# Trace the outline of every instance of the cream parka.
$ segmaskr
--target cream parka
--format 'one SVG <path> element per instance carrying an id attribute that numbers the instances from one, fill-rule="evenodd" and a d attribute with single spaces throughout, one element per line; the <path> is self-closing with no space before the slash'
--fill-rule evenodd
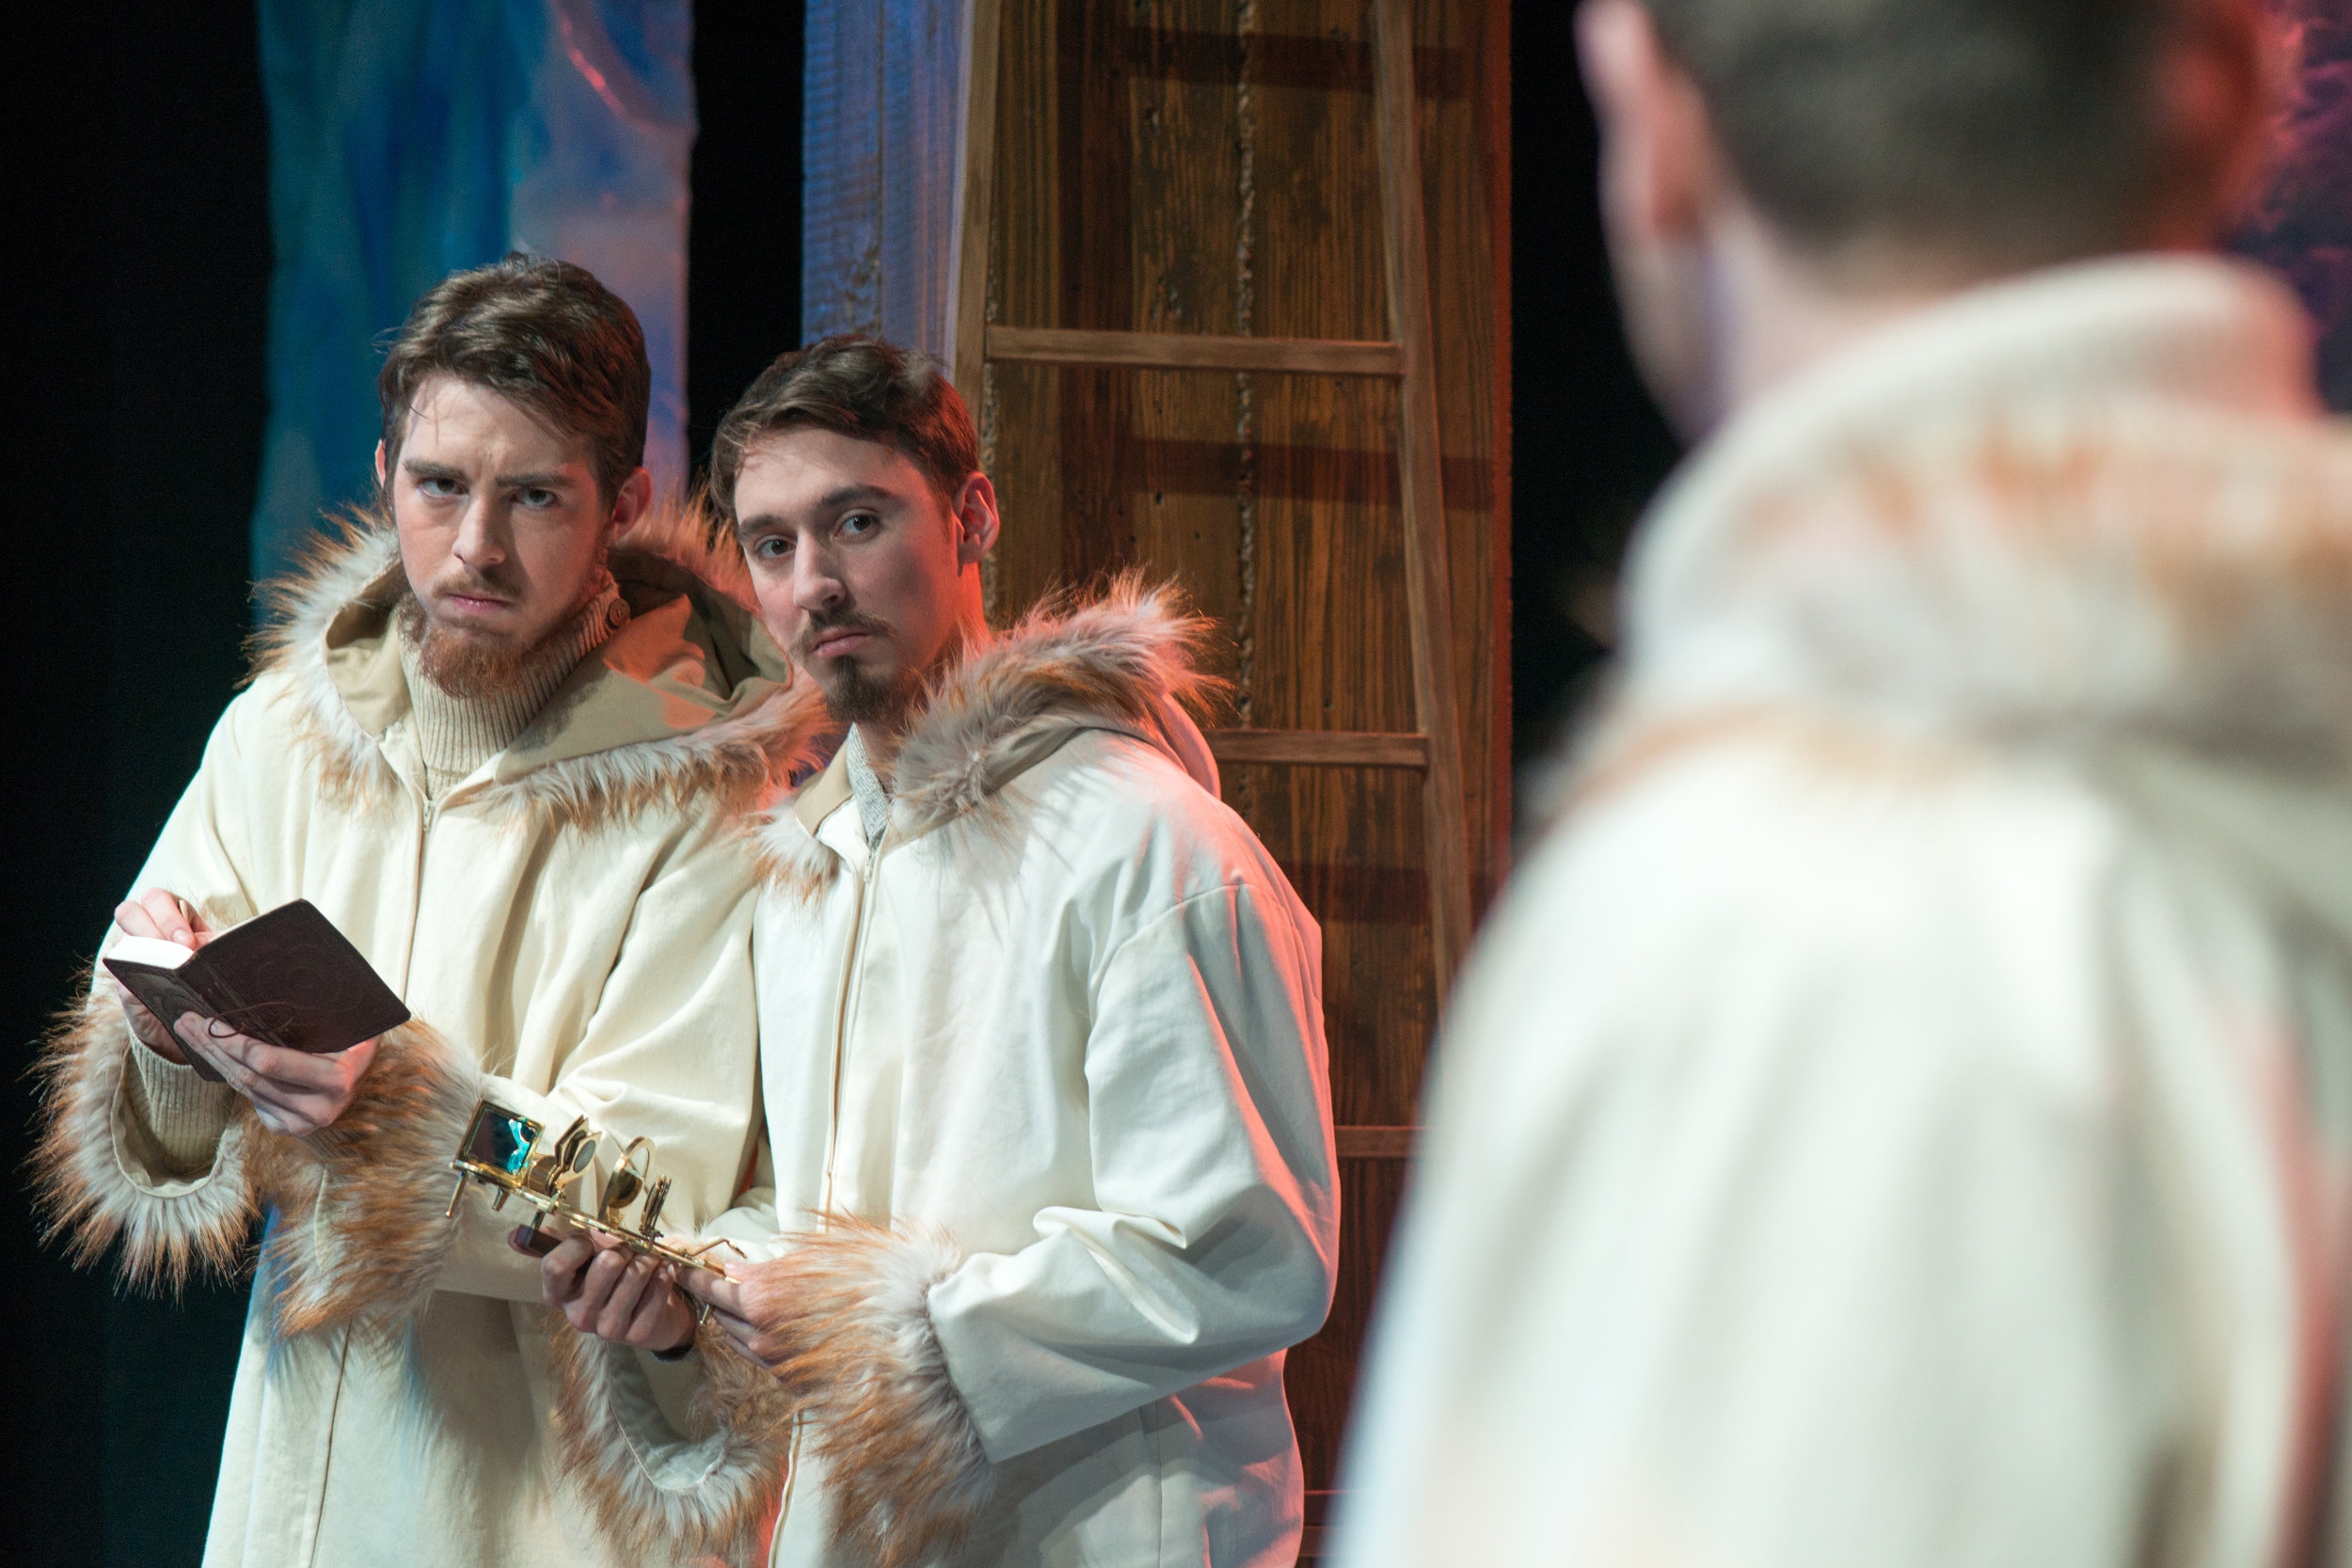
<path id="1" fill-rule="evenodd" d="M 120 1236 L 131 1279 L 172 1283 L 198 1263 L 235 1266 L 258 1210 L 271 1215 L 236 1376 L 204 1562 L 211 1568 L 618 1563 L 585 1512 L 561 1495 L 545 1444 L 547 1339 L 562 1320 L 540 1306 L 538 1269 L 501 1240 L 517 1220 L 470 1194 L 448 1222 L 449 1158 L 477 1098 L 486 1094 L 559 1130 L 580 1113 L 618 1139 L 651 1137 L 678 1223 L 697 1224 L 728 1209 L 752 1162 L 757 1129 L 751 949 L 753 864 L 726 818 L 790 765 L 801 708 L 755 619 L 716 586 L 726 558 L 701 555 L 680 527 L 675 538 L 627 536 L 611 562 L 629 614 L 509 747 L 429 800 L 389 620 L 402 572 L 389 531 L 353 533 L 288 591 L 286 616 L 249 689 L 230 703 L 135 885 L 177 891 L 219 927 L 303 896 L 324 911 L 408 1005 L 417 1022 L 387 1037 L 352 1106 L 332 1129 L 300 1141 L 267 1132 L 242 1101 L 135 1046 L 108 987 L 50 1050 L 51 1112 L 40 1160 L 50 1213 L 87 1258 Z"/>
<path id="2" fill-rule="evenodd" d="M 2352 1560 L 2337 1497 L 2352 1169 L 2352 436 L 2316 412 L 2301 311 L 2267 277 L 2211 260 L 2139 258 L 2085 264 L 1979 289 L 1882 330 L 1743 412 L 1677 479 L 1644 527 L 1627 590 L 1629 644 L 1619 691 L 1568 781 L 1565 814 L 1518 874 L 1466 975 L 1438 1055 L 1431 1115 L 1343 1474 L 1345 1568 L 1549 1561 L 1609 1568 L 1921 1568 L 2015 1564 L 2239 1568 Z"/>
<path id="3" fill-rule="evenodd" d="M 803 1419 L 770 1434 L 793 1451 L 771 1557 L 775 1564 L 1288 1565 L 1298 1548 L 1303 1477 L 1281 1381 L 1285 1349 L 1320 1327 L 1333 1290 L 1338 1205 L 1322 1017 L 1320 932 L 1263 846 L 1215 796 L 1214 763 L 1181 706 L 1197 625 L 1129 586 L 1079 610 L 1032 619 L 966 662 L 933 698 L 898 753 L 890 829 L 871 852 L 840 759 L 773 816 L 756 935 L 763 1082 L 774 1184 L 713 1227 L 755 1256 L 800 1259 L 799 1362 L 787 1372 Z M 628 1430 L 634 1360 L 582 1339 L 582 1352 L 624 1375 L 587 1380 L 579 1415 L 604 1433 L 579 1450 L 617 1506 L 677 1521 L 680 1502 L 627 1473 L 660 1441 Z M 707 1456 L 673 1472 L 724 1480 Z"/>

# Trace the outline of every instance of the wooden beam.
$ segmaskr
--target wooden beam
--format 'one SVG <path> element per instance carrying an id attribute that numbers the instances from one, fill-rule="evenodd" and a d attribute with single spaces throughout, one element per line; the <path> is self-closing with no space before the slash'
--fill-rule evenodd
<path id="1" fill-rule="evenodd" d="M 985 354 L 989 360 L 1110 367 L 1302 373 L 1394 378 L 1402 373 L 1403 357 L 1396 344 L 1383 342 L 1023 327 L 992 326 L 987 329 Z"/>
<path id="2" fill-rule="evenodd" d="M 1405 1160 L 1410 1158 L 1419 1128 L 1408 1126 L 1340 1126 L 1335 1128 L 1336 1154 L 1343 1159 Z"/>
<path id="3" fill-rule="evenodd" d="M 982 415 L 985 318 L 994 192 L 1000 43 L 1004 0 L 971 0 L 966 44 L 963 149 L 954 287 L 950 378 L 977 423 Z"/>
<path id="4" fill-rule="evenodd" d="M 1206 736 L 1219 765 L 1295 764 L 1313 766 L 1354 766 L 1425 769 L 1429 764 L 1428 738 L 1417 734 L 1361 732 L 1266 730 L 1212 730 Z"/>
<path id="5" fill-rule="evenodd" d="M 1432 744 L 1425 793 L 1427 863 L 1433 897 L 1432 930 L 1441 1001 L 1457 973 L 1470 940 L 1471 916 L 1447 536 L 1441 481 L 1441 452 L 1413 63 L 1412 0 L 1375 0 L 1378 133 L 1384 212 L 1384 259 L 1391 331 L 1403 355 L 1400 471 L 1406 537 L 1406 578 L 1417 720 Z"/>

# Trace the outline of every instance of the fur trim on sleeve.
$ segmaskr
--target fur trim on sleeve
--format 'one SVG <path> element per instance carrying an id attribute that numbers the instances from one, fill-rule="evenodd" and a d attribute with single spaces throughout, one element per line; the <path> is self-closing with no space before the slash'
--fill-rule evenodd
<path id="1" fill-rule="evenodd" d="M 705 1324 L 697 1343 L 704 1382 L 694 1397 L 689 1433 L 679 1433 L 662 1416 L 635 1351 L 579 1333 L 560 1322 L 549 1353 L 557 1386 L 554 1416 L 559 1457 L 568 1482 L 586 1503 L 623 1560 L 647 1562 L 707 1556 L 742 1564 L 756 1559 L 762 1532 L 775 1512 L 789 1461 L 795 1410 L 775 1378 L 735 1353 L 716 1326 Z"/>
<path id="2" fill-rule="evenodd" d="M 428 1026 L 413 1022 L 387 1034 L 351 1104 L 331 1127 L 304 1138 L 267 1138 L 255 1183 L 279 1210 L 265 1252 L 275 1288 L 275 1323 L 281 1336 L 358 1323 L 398 1324 L 425 1305 L 458 1229 L 444 1214 L 452 1182 L 449 1160 L 485 1088 L 482 1073 L 451 1051 Z"/>
<path id="3" fill-rule="evenodd" d="M 87 1265 L 121 1238 L 123 1279 L 135 1288 L 178 1291 L 199 1268 L 229 1277 L 240 1273 L 257 1208 L 247 1156 L 262 1133 L 243 1100 L 222 1136 L 210 1170 L 199 1178 L 159 1185 L 136 1178 L 126 1165 L 117 1118 L 131 1052 L 138 1048 L 116 998 L 100 990 L 59 1019 L 43 1047 L 40 1067 L 42 1131 L 29 1162 L 31 1183 L 45 1239 L 61 1239 L 74 1263 Z"/>
<path id="4" fill-rule="evenodd" d="M 951 1379 L 928 1307 L 930 1289 L 961 1264 L 961 1251 L 935 1230 L 898 1230 L 834 1216 L 825 1231 L 796 1239 L 794 1249 L 766 1268 L 779 1272 L 784 1319 L 765 1326 L 787 1347 L 775 1367 L 784 1389 L 811 1419 L 813 1443 L 824 1462 L 838 1539 L 882 1568 L 904 1568 L 953 1551 L 971 1532 L 993 1497 L 994 1474 L 977 1429 Z"/>

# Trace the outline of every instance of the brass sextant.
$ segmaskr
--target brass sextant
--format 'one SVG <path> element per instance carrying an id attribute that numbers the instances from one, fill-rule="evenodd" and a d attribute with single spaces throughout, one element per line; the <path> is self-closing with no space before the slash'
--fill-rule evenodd
<path id="1" fill-rule="evenodd" d="M 610 1237 L 631 1251 L 691 1268 L 717 1270 L 705 1255 L 726 1243 L 718 1240 L 686 1248 L 662 1243 L 658 1223 L 672 1183 L 669 1178 L 651 1175 L 651 1141 L 641 1136 L 626 1145 L 594 1213 L 578 1207 L 571 1196 L 596 1161 L 601 1140 L 585 1117 L 576 1118 L 544 1153 L 539 1149 L 544 1125 L 485 1099 L 479 1104 L 451 1166 L 458 1175 L 446 1213 L 453 1215 L 469 1180 L 492 1189 L 492 1211 L 501 1210 L 510 1197 L 520 1197 L 534 1212 L 514 1240 L 527 1251 L 546 1251 L 554 1243 L 540 1228 L 550 1217 L 571 1227 Z M 627 1214 L 632 1203 L 638 1206 L 633 1221 Z"/>

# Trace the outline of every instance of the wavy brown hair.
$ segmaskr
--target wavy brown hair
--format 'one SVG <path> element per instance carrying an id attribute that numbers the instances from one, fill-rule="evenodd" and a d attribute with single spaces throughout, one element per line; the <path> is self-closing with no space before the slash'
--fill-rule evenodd
<path id="1" fill-rule="evenodd" d="M 755 381 L 720 422 L 714 435 L 708 493 L 722 522 L 733 523 L 735 489 L 749 446 L 763 436 L 797 428 L 820 428 L 890 446 L 913 462 L 943 498 L 950 500 L 979 466 L 977 432 L 967 405 L 930 356 L 862 334 L 832 336 L 777 357 Z"/>
<path id="2" fill-rule="evenodd" d="M 588 440 L 602 499 L 608 506 L 644 458 L 652 377 L 642 327 L 631 308 L 586 269 L 562 261 L 513 253 L 495 264 L 454 273 L 420 297 L 389 350 L 378 382 L 387 473 L 394 469 L 414 400 L 428 378 L 444 373 L 497 392 L 554 427 Z"/>

